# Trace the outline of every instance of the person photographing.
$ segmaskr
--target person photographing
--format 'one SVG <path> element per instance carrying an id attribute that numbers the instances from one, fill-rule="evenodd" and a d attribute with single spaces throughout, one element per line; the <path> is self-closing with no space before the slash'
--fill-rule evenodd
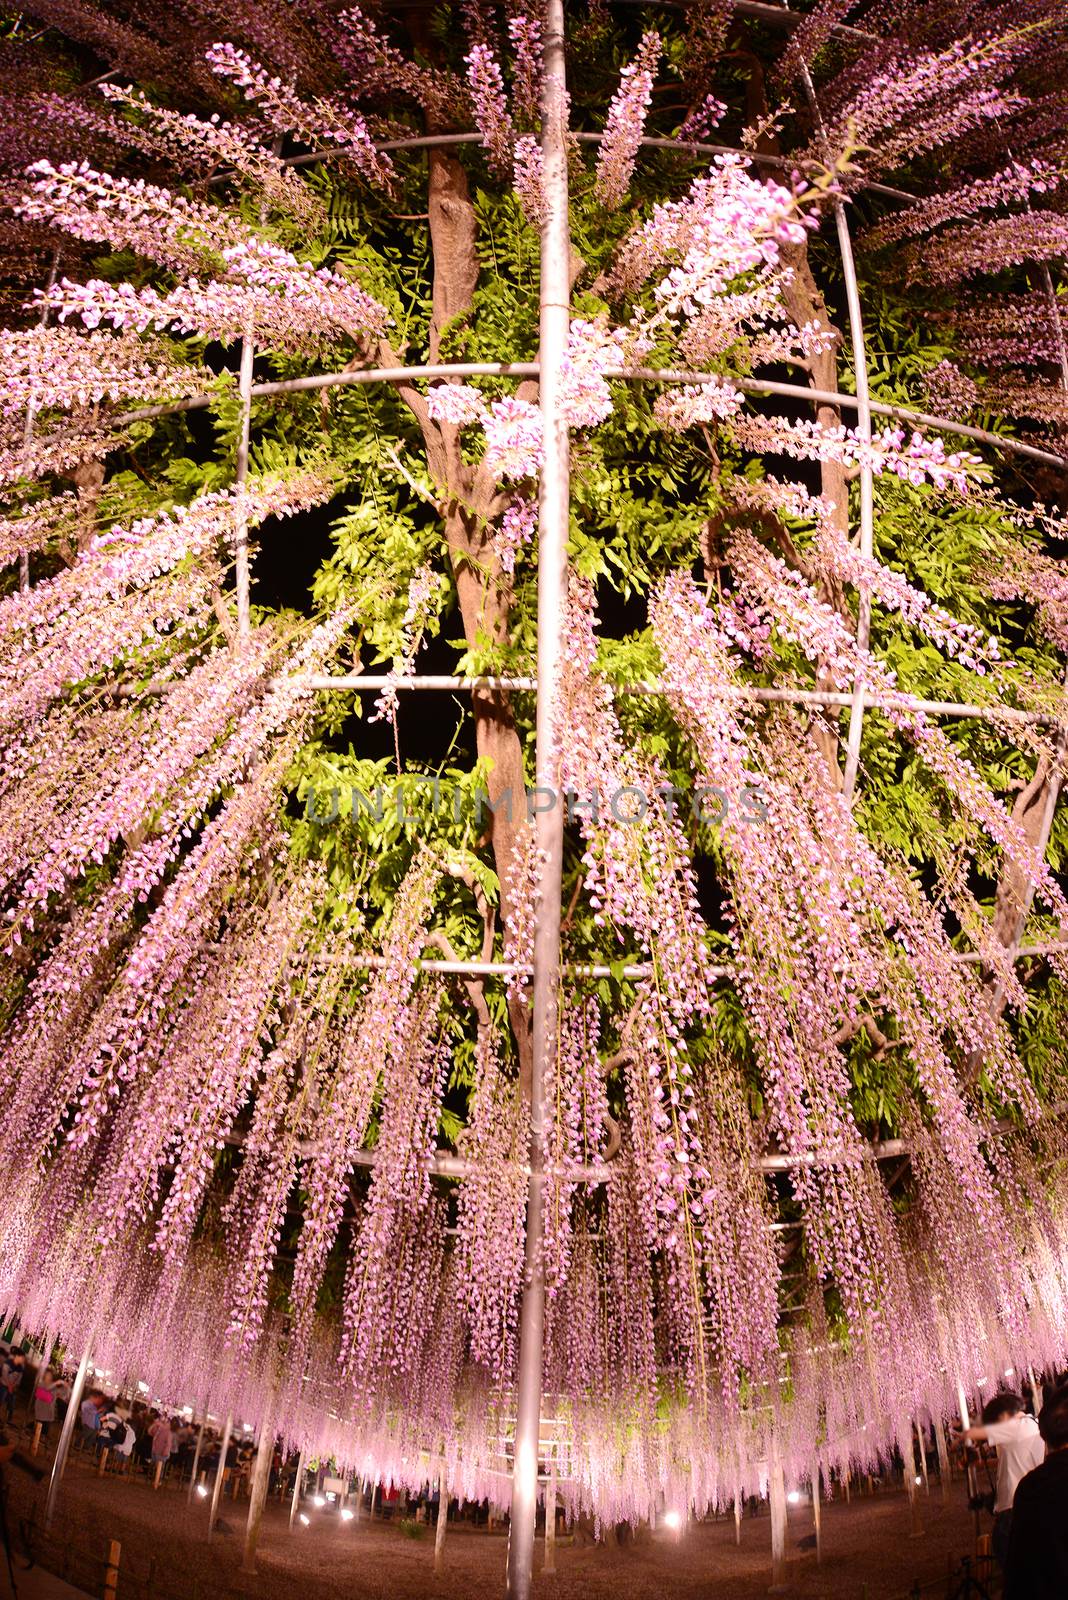
<path id="1" fill-rule="evenodd" d="M 1006 1391 L 995 1395 L 983 1408 L 980 1424 L 955 1431 L 958 1441 L 963 1444 L 986 1443 L 995 1446 L 997 1453 L 997 1476 L 994 1497 L 994 1523 L 991 1548 L 1000 1567 L 1004 1569 L 1008 1550 L 1016 1491 L 1021 1480 L 1043 1461 L 1046 1448 L 1035 1419 L 1027 1413 L 1021 1395 Z"/>

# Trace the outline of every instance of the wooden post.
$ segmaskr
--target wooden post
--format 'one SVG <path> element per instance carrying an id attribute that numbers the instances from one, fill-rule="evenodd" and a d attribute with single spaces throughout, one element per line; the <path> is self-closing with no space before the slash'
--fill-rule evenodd
<path id="1" fill-rule="evenodd" d="M 556 1572 L 555 1561 L 556 1515 L 557 1497 L 557 1473 L 555 1449 L 551 1457 L 549 1475 L 545 1495 L 545 1520 L 543 1573 L 552 1574 Z"/>
<path id="2" fill-rule="evenodd" d="M 435 1534 L 434 1569 L 436 1574 L 442 1572 L 445 1541 L 447 1528 L 448 1494 L 445 1469 L 442 1465 L 438 1479 L 439 1501 Z"/>
<path id="3" fill-rule="evenodd" d="M 104 1600 L 116 1600 L 117 1588 L 121 1550 L 120 1542 L 112 1539 L 109 1543 L 107 1562 L 104 1583 Z"/>
<path id="4" fill-rule="evenodd" d="M 814 1466 L 812 1478 L 812 1499 L 817 1565 L 821 1564 L 822 1560 L 821 1529 L 821 1472 L 818 1460 Z"/>
<path id="5" fill-rule="evenodd" d="M 377 1478 L 372 1485 L 372 1489 L 369 1510 L 369 1518 L 373 1520 L 375 1499 L 377 1493 L 378 1483 Z"/>
<path id="6" fill-rule="evenodd" d="M 740 1546 L 741 1540 L 741 1530 L 742 1514 L 741 1497 L 739 1492 L 736 1492 L 734 1499 L 734 1510 L 735 1538 L 736 1546 Z"/>
<path id="7" fill-rule="evenodd" d="M 163 1458 L 157 1459 L 153 1481 L 153 1490 L 158 1490 L 161 1482 L 164 1464 Z"/>
<path id="8" fill-rule="evenodd" d="M 99 1458 L 97 1470 L 97 1477 L 103 1476 L 106 1474 L 109 1451 L 106 1447 L 101 1447 L 99 1453 Z"/>
<path id="9" fill-rule="evenodd" d="M 262 1516 L 268 1488 L 274 1443 L 273 1415 L 270 1411 L 261 1425 L 259 1443 L 252 1475 L 249 1508 L 242 1565 L 242 1571 L 251 1574 L 256 1573 L 256 1552 Z"/>
<path id="10" fill-rule="evenodd" d="M 769 1499 L 771 1516 L 772 1566 L 772 1580 L 769 1593 L 781 1593 L 786 1591 L 786 1561 L 785 1548 L 787 1524 L 787 1504 L 783 1468 L 777 1442 L 773 1437 L 769 1473 Z"/>
<path id="11" fill-rule="evenodd" d="M 851 1503 L 851 1471 L 848 1464 L 844 1471 L 842 1479 L 845 1500 L 847 1505 Z"/>
<path id="12" fill-rule="evenodd" d="M 950 1493 L 950 1485 L 952 1477 L 952 1465 L 945 1434 L 943 1420 L 938 1414 L 933 1417 L 933 1427 L 938 1461 L 942 1503 L 948 1504 Z"/>
<path id="13" fill-rule="evenodd" d="M 226 1459 L 229 1446 L 233 1420 L 231 1412 L 225 1420 L 220 1452 L 210 1505 L 208 1537 L 210 1541 L 214 1532 L 226 1467 Z"/>
<path id="14" fill-rule="evenodd" d="M 30 1454 L 36 1456 L 39 1450 L 42 1434 L 43 1424 L 39 1421 L 35 1425 Z"/>

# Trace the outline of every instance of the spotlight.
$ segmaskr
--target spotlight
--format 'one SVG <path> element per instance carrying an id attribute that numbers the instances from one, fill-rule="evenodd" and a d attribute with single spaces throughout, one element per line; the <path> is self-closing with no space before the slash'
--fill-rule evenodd
<path id="1" fill-rule="evenodd" d="M 202 1482 L 196 1486 L 196 1494 L 201 1498 L 207 1497 L 208 1493 L 207 1487 Z"/>
<path id="2" fill-rule="evenodd" d="M 786 1497 L 789 1504 L 796 1504 L 800 1503 L 802 1496 L 800 1492 L 796 1490 L 791 1490 Z"/>
<path id="3" fill-rule="evenodd" d="M 919 1486 L 922 1482 L 922 1478 L 919 1474 L 914 1477 L 914 1483 Z"/>
<path id="4" fill-rule="evenodd" d="M 318 1494 L 313 1497 L 313 1504 L 318 1508 L 322 1508 L 326 1503 L 324 1496 L 320 1494 Z"/>
<path id="5" fill-rule="evenodd" d="M 300 1523 L 304 1526 L 308 1526 L 310 1521 L 309 1517 L 302 1512 L 299 1516 Z"/>
<path id="6" fill-rule="evenodd" d="M 665 1512 L 663 1518 L 663 1522 L 665 1526 L 674 1531 L 681 1527 L 682 1519 L 680 1513 L 676 1510 L 672 1509 Z"/>
<path id="7" fill-rule="evenodd" d="M 341 1509 L 340 1514 L 341 1520 L 347 1522 L 353 1520 L 354 1513 L 351 1509 L 346 1507 Z"/>

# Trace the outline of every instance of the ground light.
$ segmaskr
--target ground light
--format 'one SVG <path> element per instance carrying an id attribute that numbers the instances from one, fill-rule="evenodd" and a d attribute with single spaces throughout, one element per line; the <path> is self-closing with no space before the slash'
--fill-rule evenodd
<path id="1" fill-rule="evenodd" d="M 349 1508 L 342 1508 L 340 1512 L 341 1520 L 347 1522 L 353 1520 L 354 1512 Z"/>
<path id="2" fill-rule="evenodd" d="M 207 1497 L 208 1491 L 207 1487 L 202 1482 L 196 1486 L 196 1492 L 199 1497 L 203 1498 Z"/>
<path id="3" fill-rule="evenodd" d="M 791 1490 L 786 1497 L 789 1504 L 796 1504 L 800 1503 L 802 1496 L 800 1492 L 796 1490 Z"/>
<path id="4" fill-rule="evenodd" d="M 318 1508 L 322 1508 L 326 1503 L 325 1496 L 318 1494 L 313 1497 L 313 1504 Z"/>
<path id="5" fill-rule="evenodd" d="M 310 1523 L 310 1519 L 304 1512 L 299 1515 L 299 1522 L 304 1526 L 308 1526 Z"/>
<path id="6" fill-rule="evenodd" d="M 676 1510 L 671 1509 L 665 1512 L 663 1518 L 663 1522 L 666 1527 L 673 1531 L 678 1531 L 681 1527 L 682 1521 L 681 1514 Z"/>

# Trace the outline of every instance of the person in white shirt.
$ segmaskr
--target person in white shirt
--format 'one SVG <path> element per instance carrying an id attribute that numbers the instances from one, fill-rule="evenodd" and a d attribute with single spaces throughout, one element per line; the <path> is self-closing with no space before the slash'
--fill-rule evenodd
<path id="1" fill-rule="evenodd" d="M 994 1506 L 993 1551 L 1000 1566 L 1004 1568 L 1011 1527 L 1013 1501 L 1020 1480 L 1044 1461 L 1045 1447 L 1036 1419 L 1025 1412 L 1023 1399 L 1015 1393 L 1003 1392 L 994 1396 L 983 1409 L 980 1425 L 959 1431 L 959 1438 L 964 1442 L 992 1444 L 997 1448 L 998 1466 Z"/>

